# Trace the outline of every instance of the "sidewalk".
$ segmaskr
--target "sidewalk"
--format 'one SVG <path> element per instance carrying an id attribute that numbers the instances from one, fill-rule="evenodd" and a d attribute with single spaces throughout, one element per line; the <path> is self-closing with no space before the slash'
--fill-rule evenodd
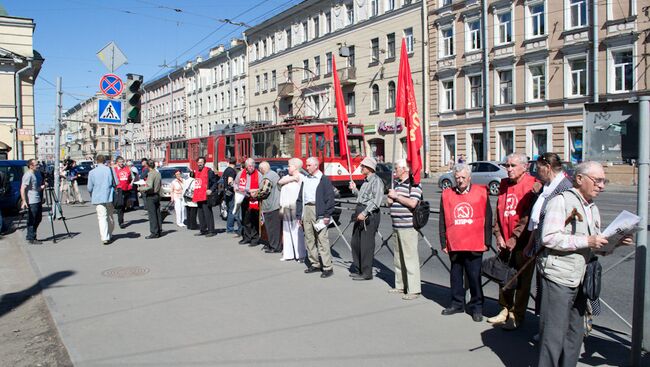
<path id="1" fill-rule="evenodd" d="M 23 245 L 39 278 L 74 271 L 42 292 L 75 366 L 216 366 L 345 366 L 423 366 L 428 365 L 449 366 L 526 366 L 534 363 L 538 352 L 529 341 L 536 330 L 534 317 L 528 320 L 531 326 L 514 332 L 505 332 L 484 322 L 474 323 L 468 315 L 441 316 L 440 312 L 448 301 L 447 283 L 423 276 L 423 296 L 411 302 L 386 292 L 392 285 L 392 263 L 385 248 L 380 259 L 378 276 L 367 282 L 353 282 L 348 278 L 349 252 L 341 242 L 336 245 L 335 276 L 323 280 L 316 274 L 303 274 L 304 264 L 279 261 L 279 257 L 237 244 L 232 235 L 220 234 L 213 238 L 194 237 L 192 232 L 172 226 L 169 218 L 162 228 L 168 233 L 160 240 L 143 240 L 148 227 L 144 210 L 125 214 L 132 224 L 124 230 L 116 229 L 116 241 L 109 246 L 100 245 L 94 208 L 89 205 L 82 207 L 64 207 L 73 238 L 37 246 Z M 589 355 L 582 360 L 591 365 L 626 362 L 627 353 L 620 345 L 592 336 Z M 39 231 L 39 239 L 52 236 L 46 215 Z M 15 266 L 2 256 L 0 267 Z M 57 234 L 63 233 L 62 222 L 56 221 Z"/>

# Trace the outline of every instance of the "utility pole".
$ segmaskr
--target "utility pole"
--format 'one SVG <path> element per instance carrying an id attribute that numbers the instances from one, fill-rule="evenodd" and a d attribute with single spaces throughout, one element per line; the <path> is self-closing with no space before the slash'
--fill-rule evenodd
<path id="1" fill-rule="evenodd" d="M 55 152 L 54 172 L 53 170 L 54 178 L 54 191 L 57 197 L 60 197 L 60 178 L 59 171 L 61 156 L 61 144 L 60 137 L 61 133 L 62 115 L 62 78 L 58 76 L 57 81 L 56 108 L 55 138 Z"/>
<path id="2" fill-rule="evenodd" d="M 648 143 L 650 139 L 650 96 L 640 96 L 639 101 L 639 141 L 638 174 L 637 213 L 641 218 L 639 225 L 640 229 L 636 236 L 633 309 L 632 334 L 632 366 L 641 366 L 642 360 L 642 350 L 650 351 L 650 289 L 648 285 L 650 281 L 650 257 L 647 252 L 648 248 L 647 240 L 648 232 L 648 197 L 650 166 L 650 147 Z"/>
<path id="3" fill-rule="evenodd" d="M 482 10 L 483 12 L 481 21 L 483 30 L 482 38 L 483 56 L 483 72 L 482 76 L 483 88 L 484 120 L 485 118 L 483 137 L 483 160 L 490 160 L 490 94 L 489 71 L 489 52 L 488 45 L 489 47 L 488 26 L 488 0 L 482 0 Z"/>

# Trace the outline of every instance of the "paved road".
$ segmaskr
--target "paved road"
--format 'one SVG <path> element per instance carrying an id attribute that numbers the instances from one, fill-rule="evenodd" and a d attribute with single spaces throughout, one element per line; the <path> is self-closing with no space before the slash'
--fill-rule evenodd
<path id="1" fill-rule="evenodd" d="M 408 302 L 386 293 L 393 281 L 392 257 L 385 247 L 377 255 L 377 277 L 371 282 L 353 282 L 347 277 L 350 255 L 343 241 L 335 244 L 336 264 L 334 277 L 323 280 L 315 274 L 303 275 L 304 264 L 279 262 L 279 257 L 262 253 L 258 249 L 239 246 L 232 236 L 224 234 L 208 239 L 175 227 L 167 220 L 164 229 L 167 233 L 161 240 L 143 240 L 148 228 L 144 211 L 128 213 L 129 227 L 116 231 L 117 242 L 109 246 L 100 245 L 93 206 L 64 207 L 73 238 L 38 246 L 25 246 L 39 279 L 68 270 L 75 273 L 44 290 L 45 297 L 73 361 L 79 366 L 252 365 L 301 365 L 420 366 L 433 363 L 437 365 L 527 366 L 535 359 L 536 350 L 529 340 L 536 331 L 536 319 L 530 314 L 525 328 L 511 333 L 492 328 L 486 323 L 474 323 L 468 315 L 441 316 L 440 312 L 448 303 L 448 274 L 436 258 L 423 267 L 423 298 Z M 620 343 L 627 335 L 597 332 L 587 339 L 581 365 L 624 364 L 630 352 Z M 606 285 L 603 295 L 621 301 L 621 308 L 631 307 L 624 294 L 631 292 L 631 268 L 633 261 L 628 261 L 607 277 L 626 280 L 615 287 Z M 630 332 L 605 313 L 597 322 L 624 333 Z M 628 195 L 603 195 L 603 202 L 634 205 Z M 437 248 L 437 217 L 423 232 Z M 39 231 L 39 238 L 51 237 L 47 216 Z M 437 205 L 439 193 L 425 186 L 428 198 Z M 389 218 L 384 217 L 379 233 L 389 234 Z M 489 300 L 484 313 L 494 313 L 497 308 L 493 300 Z M 421 261 L 431 252 L 422 241 L 420 247 Z M 485 287 L 488 297 L 496 295 L 496 286 L 490 284 Z M 63 232 L 62 222 L 55 221 L 57 234 Z M 330 229 L 330 239 L 335 240 L 337 231 Z"/>

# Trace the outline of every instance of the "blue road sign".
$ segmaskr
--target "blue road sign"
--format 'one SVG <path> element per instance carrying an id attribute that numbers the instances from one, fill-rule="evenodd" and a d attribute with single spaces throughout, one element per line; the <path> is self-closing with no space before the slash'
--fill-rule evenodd
<path id="1" fill-rule="evenodd" d="M 103 123 L 117 124 L 121 124 L 122 120 L 121 116 L 122 114 L 122 102 L 118 100 L 106 100 L 98 99 L 98 122 Z"/>

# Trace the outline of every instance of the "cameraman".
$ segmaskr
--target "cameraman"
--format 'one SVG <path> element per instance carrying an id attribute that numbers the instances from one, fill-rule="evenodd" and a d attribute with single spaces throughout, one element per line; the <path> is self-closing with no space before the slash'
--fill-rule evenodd
<path id="1" fill-rule="evenodd" d="M 60 201 L 61 203 L 70 204 L 70 197 L 69 193 L 70 185 L 67 179 L 67 166 L 68 158 L 59 166 L 59 172 L 60 184 L 61 196 Z"/>
<path id="2" fill-rule="evenodd" d="M 84 204 L 78 185 L 78 179 L 80 176 L 76 167 L 76 161 L 72 160 L 68 167 L 67 179 L 70 183 L 70 194 L 73 200 L 72 204 L 78 203 L 80 204 Z"/>

